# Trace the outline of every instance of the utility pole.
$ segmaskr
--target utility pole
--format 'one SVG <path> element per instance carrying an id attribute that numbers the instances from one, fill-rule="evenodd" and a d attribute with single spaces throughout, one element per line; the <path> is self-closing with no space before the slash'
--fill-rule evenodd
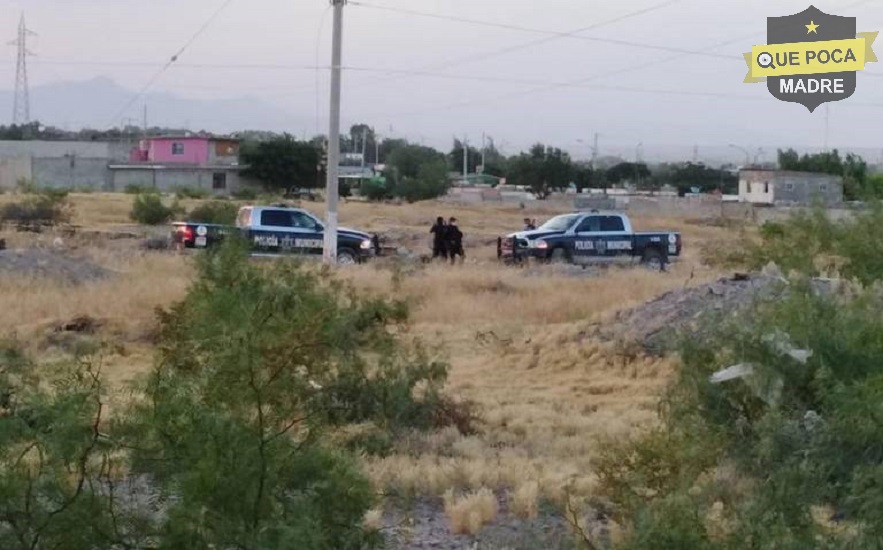
<path id="1" fill-rule="evenodd" d="M 827 102 L 825 105 L 825 123 L 824 146 L 824 153 L 829 151 L 828 147 L 829 139 L 829 105 Z"/>
<path id="2" fill-rule="evenodd" d="M 376 165 L 380 164 L 380 142 L 381 136 L 375 132 L 374 136 L 375 146 L 375 156 L 374 160 Z"/>
<path id="3" fill-rule="evenodd" d="M 698 145 L 694 145 L 693 150 L 693 164 L 697 164 L 698 162 L 699 155 L 698 150 Z"/>
<path id="4" fill-rule="evenodd" d="M 330 265 L 337 263 L 338 210 L 340 139 L 341 83 L 343 16 L 343 10 L 346 0 L 331 0 L 333 7 L 333 29 L 330 104 L 329 140 L 326 191 L 326 222 L 324 231 L 323 262 Z"/>
<path id="5" fill-rule="evenodd" d="M 596 167 L 596 164 L 598 156 L 598 143 L 599 137 L 598 133 L 594 133 L 594 139 L 592 151 L 592 167 L 593 171 Z"/>
<path id="6" fill-rule="evenodd" d="M 481 164 L 482 170 L 481 168 L 482 175 L 485 171 L 486 151 L 486 136 L 485 132 L 482 132 L 482 139 L 481 160 Z"/>
<path id="7" fill-rule="evenodd" d="M 17 56 L 16 75 L 13 111 L 13 124 L 18 125 L 23 125 L 30 122 L 30 110 L 29 89 L 27 69 L 27 56 L 35 55 L 27 49 L 27 38 L 37 34 L 27 29 L 24 14 L 22 13 L 18 29 L 17 39 L 8 43 L 17 47 Z"/>
<path id="8" fill-rule="evenodd" d="M 463 171 L 464 185 L 468 180 L 468 149 L 467 138 L 464 134 L 464 138 L 462 143 L 463 153 Z"/>
<path id="9" fill-rule="evenodd" d="M 363 128 L 362 139 L 361 164 L 361 168 L 364 169 L 365 165 L 365 161 L 367 138 L 367 128 Z"/>

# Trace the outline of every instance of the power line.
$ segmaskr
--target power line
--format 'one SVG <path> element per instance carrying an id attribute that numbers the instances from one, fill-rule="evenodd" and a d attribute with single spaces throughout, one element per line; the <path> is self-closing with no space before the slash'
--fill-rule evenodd
<path id="1" fill-rule="evenodd" d="M 755 32 L 711 45 L 701 49 L 676 54 L 659 60 L 655 60 L 624 68 L 591 76 L 564 82 L 548 84 L 524 91 L 515 92 L 482 99 L 462 101 L 422 111 L 418 111 L 395 116 L 409 116 L 453 109 L 486 103 L 495 102 L 531 95 L 535 93 L 582 84 L 603 78 L 614 76 L 642 69 L 660 65 L 691 55 L 695 55 L 703 51 L 715 49 L 748 39 L 759 34 Z M 859 0 L 840 9 L 846 9 L 867 3 L 873 0 Z"/>
<path id="2" fill-rule="evenodd" d="M 495 28 L 547 35 L 555 39 L 566 38 L 583 41 L 605 43 L 645 49 L 683 53 L 707 57 L 733 59 L 733 57 L 721 54 L 702 52 L 681 48 L 602 37 L 592 36 L 587 36 L 581 33 L 591 30 L 594 26 L 567 32 L 545 30 L 515 25 L 426 12 L 408 9 L 372 4 L 364 2 L 350 2 L 355 6 L 442 20 Z M 671 0 L 662 4 L 628 15 L 632 17 L 666 7 L 681 0 Z M 504 51 L 514 51 L 547 41 L 547 39 L 529 43 L 529 46 L 520 45 Z"/>
<path id="3" fill-rule="evenodd" d="M 180 57 L 211 25 L 216 19 L 234 0 L 226 0 L 190 38 L 150 79 L 144 87 L 121 109 L 114 116 L 110 122 L 111 126 L 115 124 L 117 119 L 123 114 L 150 89 L 153 85 Z"/>
<path id="4" fill-rule="evenodd" d="M 667 1 L 645 8 L 633 11 L 568 32 L 559 33 L 554 36 L 547 36 L 536 40 L 482 53 L 474 54 L 437 63 L 422 66 L 414 69 L 418 71 L 425 70 L 436 70 L 454 66 L 460 66 L 504 55 L 553 41 L 565 37 L 582 33 L 646 14 L 669 6 L 682 0 L 667 0 Z M 399 76 L 394 78 L 380 79 L 363 84 L 363 86 L 375 83 L 396 81 L 406 77 Z M 369 7 L 369 5 L 351 1 L 351 5 Z"/>

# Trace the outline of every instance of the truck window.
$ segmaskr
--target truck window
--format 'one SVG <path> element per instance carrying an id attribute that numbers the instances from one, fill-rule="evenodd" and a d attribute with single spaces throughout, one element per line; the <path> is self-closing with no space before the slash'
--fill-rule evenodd
<path id="1" fill-rule="evenodd" d="M 291 213 L 292 226 L 296 228 L 309 229 L 311 230 L 316 228 L 316 224 L 315 220 L 304 212 L 298 212 L 296 211 Z"/>
<path id="2" fill-rule="evenodd" d="M 623 221 L 620 216 L 605 216 L 601 218 L 600 227 L 600 232 L 623 232 L 625 229 Z"/>
<path id="3" fill-rule="evenodd" d="M 577 233 L 586 232 L 595 232 L 599 231 L 599 216 L 587 216 L 579 225 L 576 230 Z"/>
<path id="4" fill-rule="evenodd" d="M 292 217 L 290 211 L 280 210 L 263 210 L 261 213 L 261 226 L 280 227 L 292 227 Z"/>

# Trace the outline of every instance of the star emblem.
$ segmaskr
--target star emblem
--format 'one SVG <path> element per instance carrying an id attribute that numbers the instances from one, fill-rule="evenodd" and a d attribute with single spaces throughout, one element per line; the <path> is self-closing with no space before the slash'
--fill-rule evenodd
<path id="1" fill-rule="evenodd" d="M 817 34 L 817 28 L 821 25 L 814 24 L 814 21 L 811 21 L 810 24 L 804 26 L 808 29 L 807 35 L 808 34 L 813 33 Z"/>

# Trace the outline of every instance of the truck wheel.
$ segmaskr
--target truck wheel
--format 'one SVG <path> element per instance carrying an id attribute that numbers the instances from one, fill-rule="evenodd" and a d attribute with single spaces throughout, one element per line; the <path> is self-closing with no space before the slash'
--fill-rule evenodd
<path id="1" fill-rule="evenodd" d="M 338 265 L 354 265 L 358 263 L 358 258 L 355 252 L 347 248 L 339 249 L 337 253 L 337 261 Z"/>
<path id="2" fill-rule="evenodd" d="M 643 254 L 641 262 L 644 266 L 654 271 L 663 271 L 665 266 L 665 261 L 662 254 L 658 250 L 652 249 L 648 249 Z"/>
<path id="3" fill-rule="evenodd" d="M 553 249 L 549 257 L 549 262 L 555 264 L 562 264 L 568 262 L 568 258 L 566 250 L 561 247 Z"/>

